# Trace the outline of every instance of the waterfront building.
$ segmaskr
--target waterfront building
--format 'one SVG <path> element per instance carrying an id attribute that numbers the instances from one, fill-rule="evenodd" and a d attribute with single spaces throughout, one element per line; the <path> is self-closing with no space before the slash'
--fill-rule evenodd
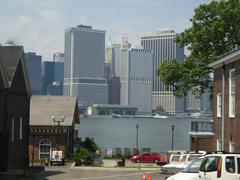
<path id="1" fill-rule="evenodd" d="M 117 118 L 119 114 L 120 115 L 136 115 L 138 110 L 139 109 L 135 106 L 129 105 L 119 105 L 113 104 L 115 105 L 101 104 L 94 104 L 91 108 L 91 115 L 116 115 Z"/>
<path id="2" fill-rule="evenodd" d="M 134 49 L 135 48 L 130 49 L 126 48 L 121 50 L 121 70 L 120 75 L 121 73 L 120 80 L 121 85 L 120 98 L 120 105 L 133 105 L 138 107 L 138 115 L 151 115 L 152 113 L 152 86 L 152 75 L 153 57 L 152 50 Z"/>
<path id="3" fill-rule="evenodd" d="M 29 80 L 31 91 L 33 95 L 41 95 L 42 82 L 41 75 L 42 71 L 41 73 L 42 56 L 38 55 L 37 56 L 35 52 L 29 52 L 25 54 L 26 58 L 27 71 L 28 71 L 29 76 Z"/>
<path id="4" fill-rule="evenodd" d="M 28 78 L 28 74 L 26 68 L 26 61 L 23 48 L 22 46 L 15 46 L 13 43 L 12 45 L 0 46 L 0 171 L 10 171 L 19 172 L 23 174 L 27 170 L 29 166 L 28 159 L 28 144 L 29 122 L 30 100 L 31 92 L 29 83 Z"/>
<path id="5" fill-rule="evenodd" d="M 121 87 L 120 82 L 120 77 L 113 77 L 108 81 L 109 91 L 109 104 L 113 104 L 118 105 L 120 104 L 120 91 Z"/>
<path id="6" fill-rule="evenodd" d="M 177 42 L 175 41 L 177 34 L 173 29 L 168 31 L 161 31 L 157 33 L 141 37 L 141 44 L 145 50 L 153 50 L 153 63 L 152 70 L 153 74 L 152 93 L 152 107 L 154 111 L 162 111 L 174 114 L 178 112 L 185 112 L 184 98 L 178 98 L 173 95 L 172 86 L 167 86 L 162 82 L 160 78 L 157 74 L 157 71 L 163 61 L 170 61 L 175 59 L 178 60 L 183 60 L 184 56 L 184 48 L 181 48 Z"/>
<path id="7" fill-rule="evenodd" d="M 44 61 L 42 64 L 42 95 L 63 95 L 63 85 L 64 67 L 64 62 L 58 62 L 48 61 Z"/>
<path id="8" fill-rule="evenodd" d="M 57 52 L 53 54 L 53 61 L 56 62 L 64 62 L 64 53 Z"/>
<path id="9" fill-rule="evenodd" d="M 30 106 L 30 123 L 29 146 L 29 154 L 30 160 L 38 160 L 51 159 L 52 151 L 63 151 L 64 158 L 67 158 L 70 153 L 73 153 L 74 147 L 74 142 L 77 137 L 75 134 L 75 125 L 80 123 L 79 114 L 77 104 L 77 97 L 51 96 L 32 96 Z"/>
<path id="10" fill-rule="evenodd" d="M 214 123 L 214 149 L 218 151 L 239 152 L 240 150 L 240 143 L 239 139 L 240 135 L 240 121 L 239 123 L 240 115 L 238 111 L 240 107 L 240 98 L 239 94 L 240 92 L 238 87 L 240 86 L 240 77 L 239 73 L 240 69 L 240 48 L 225 55 L 217 60 L 213 62 L 209 65 L 214 71 L 214 89 L 213 93 L 214 97 L 213 98 L 214 106 L 213 110 L 214 114 L 213 113 Z"/>
<path id="11" fill-rule="evenodd" d="M 95 103 L 104 104 L 108 104 L 108 85 L 106 79 L 104 79 L 104 70 L 105 48 L 105 31 L 99 30 L 94 30 L 91 26 L 79 25 L 79 26 L 66 29 L 65 32 L 65 49 L 64 56 L 65 54 L 64 73 L 64 95 L 74 96 L 78 96 L 78 102 L 79 108 L 89 106 Z"/>

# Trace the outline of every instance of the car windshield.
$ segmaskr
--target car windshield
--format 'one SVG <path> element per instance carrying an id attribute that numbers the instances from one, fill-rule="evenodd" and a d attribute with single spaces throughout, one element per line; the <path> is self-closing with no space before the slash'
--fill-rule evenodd
<path id="1" fill-rule="evenodd" d="M 183 172 L 190 173 L 198 173 L 200 169 L 201 161 L 202 163 L 203 158 L 198 158 L 196 159 L 189 164 L 183 171 Z"/>

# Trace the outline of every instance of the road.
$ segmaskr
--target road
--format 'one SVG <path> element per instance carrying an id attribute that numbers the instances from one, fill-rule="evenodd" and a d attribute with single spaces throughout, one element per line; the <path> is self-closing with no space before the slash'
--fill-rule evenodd
<path id="1" fill-rule="evenodd" d="M 44 172 L 37 174 L 34 175 L 29 179 L 34 180 L 106 180 L 110 179 L 119 180 L 141 180 L 142 177 L 144 173 L 147 173 L 151 175 L 153 180 L 164 180 L 166 176 L 167 175 L 160 174 L 159 171 L 154 170 L 135 170 L 124 168 L 126 169 L 117 169 L 119 168 L 111 169 L 103 168 L 95 169 L 87 168 L 89 169 L 76 168 L 72 168 L 57 166 L 53 166 L 51 167 L 47 167 Z"/>

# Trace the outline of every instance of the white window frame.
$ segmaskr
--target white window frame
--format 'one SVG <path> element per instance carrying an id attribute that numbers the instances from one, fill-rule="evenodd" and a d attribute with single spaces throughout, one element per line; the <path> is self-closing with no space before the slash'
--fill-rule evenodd
<path id="1" fill-rule="evenodd" d="M 20 117 L 19 124 L 19 139 L 22 140 L 22 136 L 23 124 L 23 119 L 24 118 Z"/>
<path id="2" fill-rule="evenodd" d="M 217 151 L 221 151 L 222 149 L 221 145 L 222 147 L 221 139 L 217 139 L 217 144 L 216 142 L 217 148 L 216 146 Z"/>
<path id="3" fill-rule="evenodd" d="M 217 117 L 221 117 L 222 109 L 222 95 L 223 94 L 219 93 L 217 95 Z"/>
<path id="4" fill-rule="evenodd" d="M 235 152 L 235 143 L 233 142 L 229 142 L 229 152 L 231 153 Z"/>
<path id="5" fill-rule="evenodd" d="M 15 132 L 14 133 L 15 129 L 14 127 L 15 125 L 15 117 L 12 117 L 11 126 L 11 132 L 12 130 L 11 135 L 11 142 L 14 142 L 14 138 Z"/>
<path id="6" fill-rule="evenodd" d="M 236 94 L 236 81 L 235 68 L 231 69 L 229 71 L 229 116 L 230 118 L 234 118 L 235 116 L 235 104 L 236 96 L 235 98 Z M 233 75 L 234 73 L 234 77 Z M 234 83 L 233 81 L 234 79 Z"/>

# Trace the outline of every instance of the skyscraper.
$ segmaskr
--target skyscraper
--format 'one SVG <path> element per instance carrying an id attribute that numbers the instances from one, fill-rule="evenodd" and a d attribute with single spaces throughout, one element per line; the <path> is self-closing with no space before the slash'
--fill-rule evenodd
<path id="1" fill-rule="evenodd" d="M 152 113 L 152 73 L 153 55 L 151 50 L 136 49 L 130 48 L 132 49 L 124 48 L 121 52 L 121 71 L 120 75 L 121 89 L 121 105 L 133 105 L 138 107 L 138 115 L 151 115 Z"/>
<path id="2" fill-rule="evenodd" d="M 42 82 L 41 75 L 41 70 L 42 56 L 38 55 L 37 56 L 35 52 L 27 52 L 29 53 L 25 53 L 26 61 L 27 71 L 29 75 L 29 81 L 32 94 L 33 95 L 41 95 L 41 80 Z"/>
<path id="3" fill-rule="evenodd" d="M 184 48 L 179 47 L 179 46 L 175 41 L 177 33 L 173 30 L 168 30 L 170 31 L 162 31 L 155 34 L 145 36 L 141 37 L 141 45 L 142 45 L 144 49 L 153 51 L 153 76 L 152 99 L 152 106 L 153 110 L 158 111 L 162 111 L 174 114 L 177 112 L 183 112 L 185 108 L 184 105 L 184 101 L 185 100 L 174 97 L 172 89 L 172 88 L 173 87 L 164 85 L 160 78 L 157 74 L 157 71 L 163 61 L 170 61 L 175 59 L 178 60 L 182 60 L 184 57 Z"/>
<path id="4" fill-rule="evenodd" d="M 53 54 L 53 61 L 56 62 L 64 62 L 64 53 L 57 52 Z"/>
<path id="5" fill-rule="evenodd" d="M 44 61 L 42 64 L 42 94 L 45 95 L 63 95 L 63 85 L 64 67 L 64 63 L 62 62 Z"/>
<path id="6" fill-rule="evenodd" d="M 64 95 L 77 96 L 78 98 L 79 107 L 82 106 L 89 106 L 92 104 L 108 104 L 108 86 L 104 77 L 104 70 L 105 48 L 105 31 L 99 30 L 94 30 L 91 26 L 79 25 L 79 26 L 66 29 L 65 32 L 65 49 L 64 56 L 65 54 L 64 73 Z"/>

